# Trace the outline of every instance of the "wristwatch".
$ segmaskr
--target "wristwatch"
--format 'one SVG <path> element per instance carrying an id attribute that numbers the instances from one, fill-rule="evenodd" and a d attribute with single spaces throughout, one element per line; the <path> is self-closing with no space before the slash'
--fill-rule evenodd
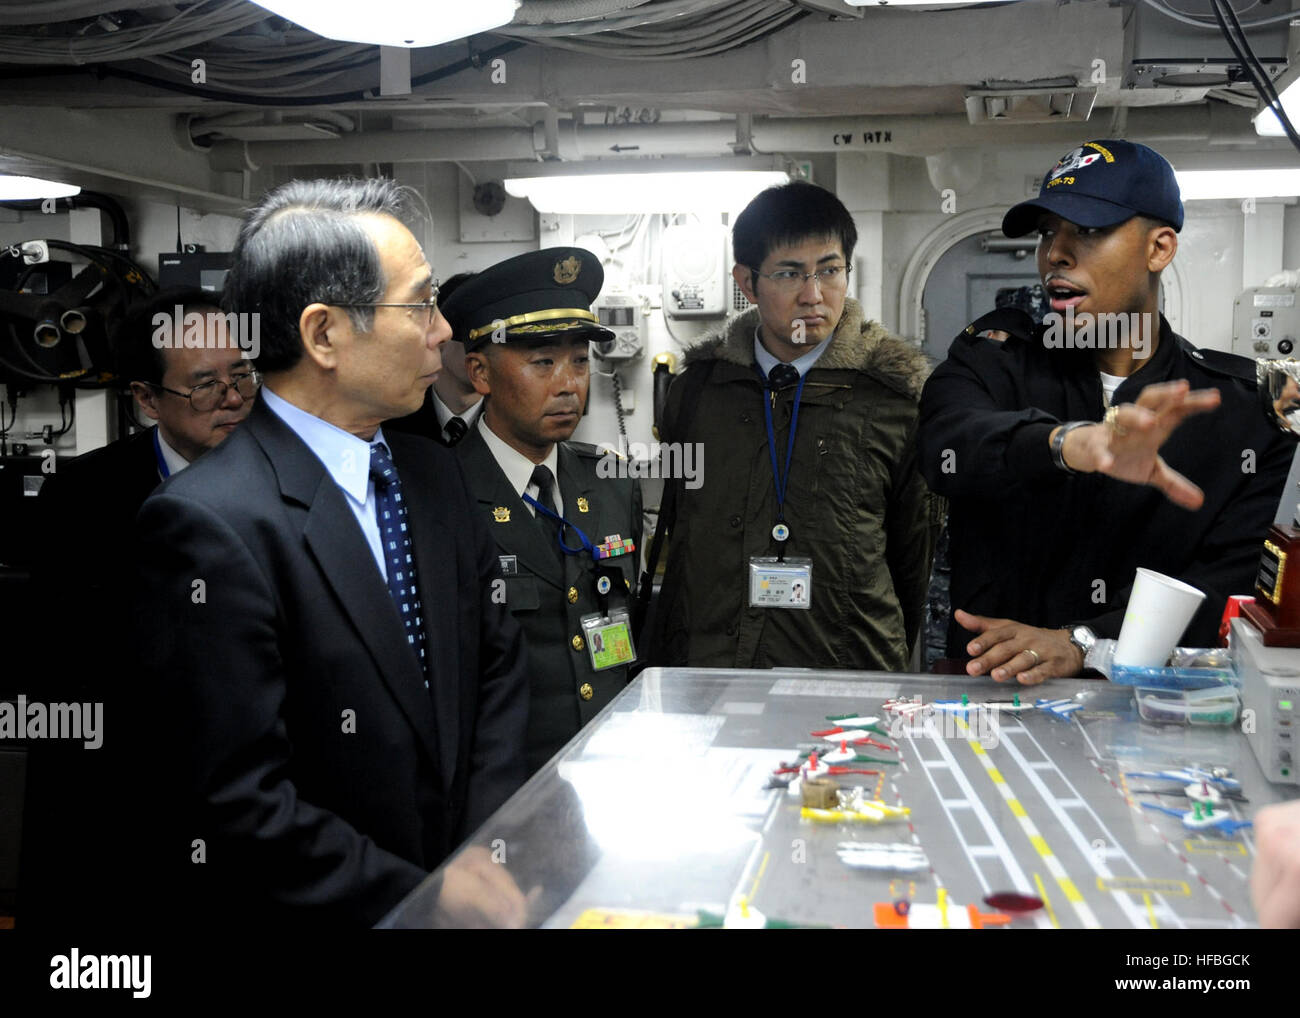
<path id="1" fill-rule="evenodd" d="M 1071 430 L 1088 425 L 1094 422 L 1082 421 L 1075 421 L 1060 426 L 1050 443 L 1051 453 L 1054 465 L 1064 472 L 1073 474 L 1077 472 L 1068 466 L 1065 462 L 1063 454 L 1063 447 L 1066 436 Z"/>
<path id="2" fill-rule="evenodd" d="M 1069 640 L 1081 653 L 1085 662 L 1088 654 L 1096 642 L 1097 638 L 1095 634 L 1087 625 L 1077 625 L 1069 629 Z"/>

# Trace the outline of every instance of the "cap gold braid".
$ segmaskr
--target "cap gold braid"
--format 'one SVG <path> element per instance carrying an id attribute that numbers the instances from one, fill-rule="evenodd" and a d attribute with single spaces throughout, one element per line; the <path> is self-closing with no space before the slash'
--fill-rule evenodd
<path id="1" fill-rule="evenodd" d="M 502 328 L 508 329 L 532 323 L 551 321 L 563 318 L 580 319 L 584 322 L 598 323 L 598 317 L 590 310 L 571 308 L 569 309 L 552 309 L 521 314 L 504 319 L 497 319 L 490 323 L 470 331 L 468 339 L 473 340 Z M 548 327 L 548 329 L 526 330 L 516 329 L 516 331 L 562 331 L 563 327 Z M 578 326 L 567 326 L 573 328 Z"/>

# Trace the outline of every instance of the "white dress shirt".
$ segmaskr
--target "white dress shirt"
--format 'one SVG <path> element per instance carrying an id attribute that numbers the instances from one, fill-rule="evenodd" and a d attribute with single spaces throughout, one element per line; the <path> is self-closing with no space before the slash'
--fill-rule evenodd
<path id="1" fill-rule="evenodd" d="M 161 454 L 167 470 L 167 477 L 179 472 L 189 465 L 188 461 L 167 442 L 162 431 L 155 426 L 155 434 Z M 159 471 L 160 479 L 165 479 L 161 471 Z"/>
<path id="2" fill-rule="evenodd" d="M 450 437 L 447 431 L 447 424 L 453 416 L 460 417 L 467 427 L 467 431 L 473 427 L 483 408 L 483 400 L 481 396 L 475 404 L 462 413 L 456 414 L 441 400 L 436 391 L 431 388 L 430 392 L 435 412 L 444 440 L 448 440 Z"/>
<path id="3" fill-rule="evenodd" d="M 553 445 L 547 458 L 542 464 L 536 464 L 509 445 L 492 431 L 484 418 L 479 420 L 479 430 L 486 444 L 514 490 L 521 496 L 525 494 L 540 501 L 538 486 L 531 482 L 531 476 L 537 465 L 544 465 L 550 470 L 553 478 L 552 495 L 557 513 L 562 516 L 564 511 L 558 480 L 558 445 Z M 536 517 L 536 510 L 525 501 L 526 508 Z"/>

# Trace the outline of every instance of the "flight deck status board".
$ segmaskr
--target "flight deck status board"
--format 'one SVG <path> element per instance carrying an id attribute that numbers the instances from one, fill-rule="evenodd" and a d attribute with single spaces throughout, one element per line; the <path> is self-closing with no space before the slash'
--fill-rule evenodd
<path id="1" fill-rule="evenodd" d="M 527 884 L 551 887 L 550 903 L 534 924 L 553 928 L 644 927 L 1107 928 L 1234 928 L 1254 925 L 1248 882 L 1254 851 L 1250 821 L 1257 809 L 1284 796 L 1265 781 L 1241 732 L 1231 727 L 1159 726 L 1140 720 L 1130 690 L 1101 681 L 1059 681 L 1028 689 L 957 678 L 871 673 L 650 669 L 630 687 L 475 836 L 486 845 L 563 843 L 570 860 L 561 881 L 534 869 Z"/>

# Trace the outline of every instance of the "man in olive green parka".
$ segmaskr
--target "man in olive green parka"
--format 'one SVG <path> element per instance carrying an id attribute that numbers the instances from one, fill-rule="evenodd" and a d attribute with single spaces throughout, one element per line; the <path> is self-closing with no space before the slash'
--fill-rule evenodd
<path id="1" fill-rule="evenodd" d="M 657 663 L 706 667 L 803 667 L 904 670 L 921 625 L 937 511 L 916 466 L 915 431 L 926 362 L 917 348 L 864 317 L 848 290 L 856 232 L 851 216 L 833 194 L 812 184 L 797 182 L 763 192 L 738 217 L 733 230 L 736 282 L 755 306 L 729 323 L 724 333 L 692 348 L 669 391 L 660 437 L 669 442 L 698 443 L 703 457 L 702 484 L 678 487 L 677 517 L 672 529 L 652 658 Z"/>

